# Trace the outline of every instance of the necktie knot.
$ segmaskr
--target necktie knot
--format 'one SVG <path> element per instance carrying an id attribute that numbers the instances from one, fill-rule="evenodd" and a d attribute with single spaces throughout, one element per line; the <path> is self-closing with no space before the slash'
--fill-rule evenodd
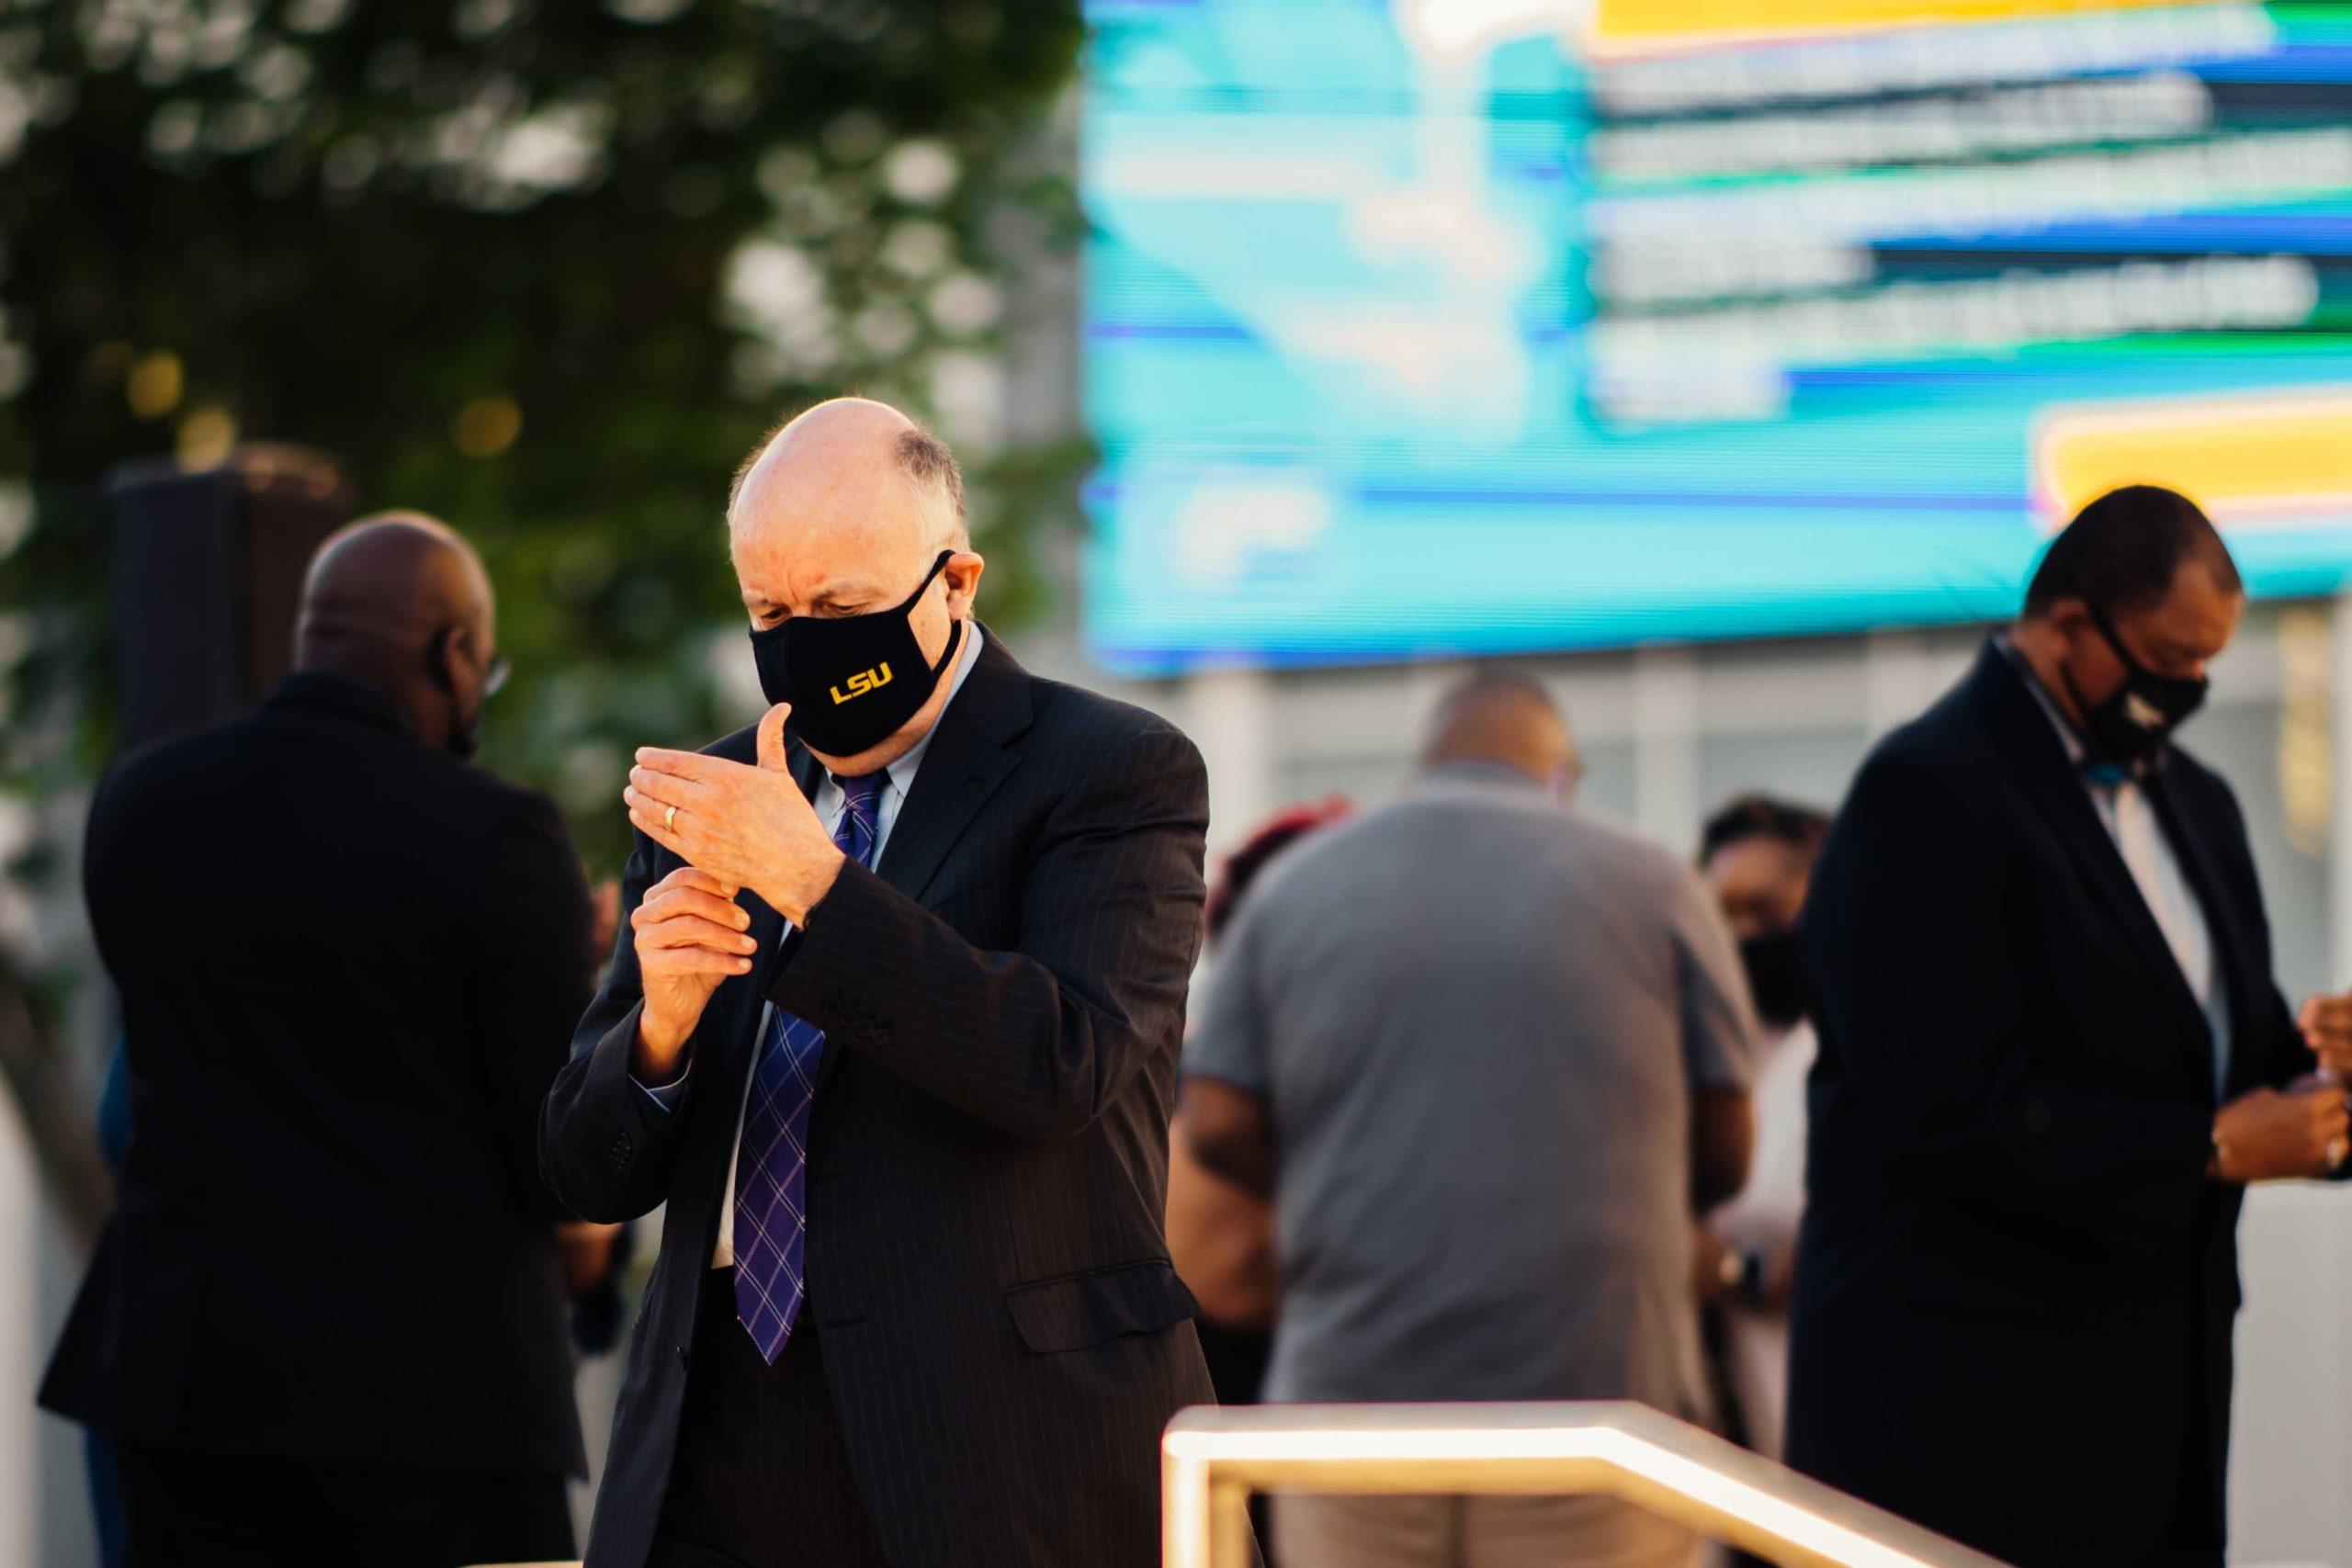
<path id="1" fill-rule="evenodd" d="M 878 771 L 871 773 L 852 776 L 833 775 L 835 784 L 842 790 L 846 807 L 870 818 L 886 774 Z"/>
<path id="2" fill-rule="evenodd" d="M 879 790 L 886 774 L 877 773 L 850 777 L 835 775 L 834 782 L 842 794 L 842 810 L 835 826 L 834 841 L 844 852 L 862 863 L 870 864 L 878 829 L 877 807 Z"/>

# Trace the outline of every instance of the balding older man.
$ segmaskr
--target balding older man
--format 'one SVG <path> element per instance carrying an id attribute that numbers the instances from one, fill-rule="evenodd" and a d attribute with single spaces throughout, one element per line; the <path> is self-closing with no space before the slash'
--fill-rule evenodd
<path id="1" fill-rule="evenodd" d="M 304 586 L 293 673 L 253 714 L 130 757 L 98 788 L 85 843 L 85 890 L 96 942 L 120 996 L 136 1127 L 113 1216 L 41 1394 L 45 1405 L 117 1437 L 134 1562 L 350 1563 L 401 1568 L 566 1555 L 572 1540 L 563 1476 L 584 1468 L 571 1395 L 565 1301 L 550 1225 L 560 1213 L 535 1169 L 535 1118 L 593 978 L 589 903 L 575 852 L 553 804 L 463 762 L 499 671 L 492 588 L 473 551 L 437 522 L 400 514 L 358 523 L 322 546 Z"/>
<path id="2" fill-rule="evenodd" d="M 892 410 L 854 399 L 820 405 L 781 430 L 741 473 L 729 512 L 732 549 L 769 714 L 702 753 L 642 751 L 626 796 L 640 838 L 625 883 L 631 928 L 548 1105 L 541 1147 L 553 1185 L 583 1215 L 617 1219 L 668 1202 L 662 1257 L 637 1336 L 588 1553 L 593 1568 L 678 1565 L 1120 1568 L 1157 1560 L 1158 1434 L 1176 1408 L 1211 1398 L 1184 1290 L 1170 1266 L 1162 1230 L 1167 1122 L 1186 987 L 1199 937 L 1206 792 L 1201 759 L 1181 733 L 1146 713 L 1028 674 L 972 615 L 984 564 L 965 537 L 957 470 L 945 447 Z"/>

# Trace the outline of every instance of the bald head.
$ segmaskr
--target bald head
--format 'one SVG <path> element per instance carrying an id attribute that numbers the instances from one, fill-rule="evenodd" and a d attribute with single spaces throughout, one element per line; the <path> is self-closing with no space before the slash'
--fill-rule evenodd
<path id="1" fill-rule="evenodd" d="M 493 590 L 478 556 L 461 536 L 435 519 L 414 513 L 384 513 L 359 520 L 333 535 L 315 554 L 306 575 L 296 630 L 296 668 L 354 678 L 392 698 L 430 741 L 447 745 L 479 710 L 481 685 L 492 661 L 495 633 Z"/>
<path id="2" fill-rule="evenodd" d="M 745 531 L 825 523 L 836 510 L 852 509 L 877 541 L 910 527 L 932 550 L 969 548 L 960 468 L 945 445 L 904 413 L 879 400 L 844 397 L 817 404 L 777 429 L 739 468 L 729 500 L 730 536 L 739 541 Z"/>
<path id="3" fill-rule="evenodd" d="M 1473 677 L 1446 694 L 1432 719 L 1421 759 L 1426 767 L 1467 762 L 1506 766 L 1547 784 L 1576 771 L 1577 754 L 1570 728 L 1548 693 L 1532 678 L 1510 672 L 1488 671 Z"/>

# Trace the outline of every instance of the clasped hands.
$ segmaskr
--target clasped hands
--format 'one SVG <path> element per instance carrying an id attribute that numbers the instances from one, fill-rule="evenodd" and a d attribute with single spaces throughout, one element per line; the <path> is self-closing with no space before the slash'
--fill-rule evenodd
<path id="1" fill-rule="evenodd" d="M 2352 1111 L 2348 1111 L 2344 1079 L 2352 1078 L 2352 993 L 2317 995 L 2305 1001 L 2297 1017 L 2301 1032 L 2326 1074 L 2282 1089 L 2257 1089 L 2223 1106 L 2215 1119 L 2213 1174 L 2221 1179 L 2236 1182 L 2324 1177 L 2342 1167 L 2352 1149 Z"/>
<path id="2" fill-rule="evenodd" d="M 790 705 L 778 704 L 761 719 L 754 765 L 691 752 L 651 748 L 639 750 L 624 795 L 633 826 L 688 863 L 650 886 L 630 918 L 644 1002 L 633 1066 L 641 1082 L 661 1083 L 672 1079 L 705 1005 L 725 978 L 749 973 L 757 946 L 746 933 L 750 917 L 733 899 L 746 888 L 798 926 L 831 887 L 845 859 L 789 771 L 783 736 Z"/>

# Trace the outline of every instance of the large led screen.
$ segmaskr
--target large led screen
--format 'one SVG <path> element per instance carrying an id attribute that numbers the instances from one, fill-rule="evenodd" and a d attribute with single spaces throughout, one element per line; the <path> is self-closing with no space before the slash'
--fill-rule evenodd
<path id="1" fill-rule="evenodd" d="M 1086 213 L 1085 407 L 1102 459 L 1089 486 L 1088 633 L 1100 658 L 1136 671 L 1229 659 L 1326 661 L 1830 630 L 2005 615 L 2041 539 L 2084 498 L 2142 479 L 2189 491 L 2222 522 L 2257 592 L 2330 590 L 2352 559 L 2352 4 L 2072 4 L 2008 0 L 1092 0 L 1082 161 Z"/>

